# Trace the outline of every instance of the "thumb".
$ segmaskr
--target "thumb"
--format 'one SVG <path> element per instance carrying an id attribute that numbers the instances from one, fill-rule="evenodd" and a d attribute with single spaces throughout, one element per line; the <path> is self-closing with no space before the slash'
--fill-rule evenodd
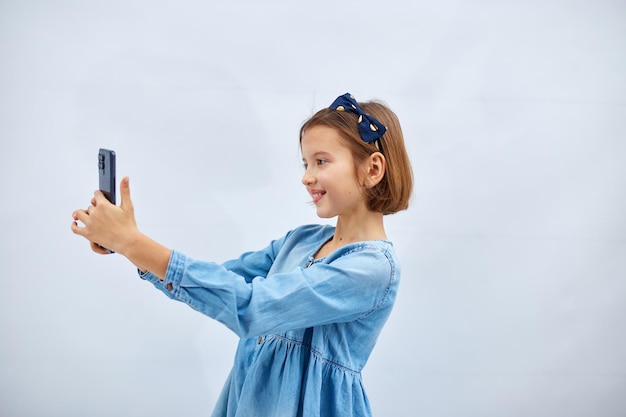
<path id="1" fill-rule="evenodd" d="M 121 182 L 120 185 L 121 202 L 120 204 L 121 208 L 133 210 L 133 206 L 130 194 L 129 177 L 124 177 Z"/>

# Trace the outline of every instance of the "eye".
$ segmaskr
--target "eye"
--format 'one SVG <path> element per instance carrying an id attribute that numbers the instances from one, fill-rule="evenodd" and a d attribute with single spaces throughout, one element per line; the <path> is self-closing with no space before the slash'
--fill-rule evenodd
<path id="1" fill-rule="evenodd" d="M 318 159 L 316 161 L 318 166 L 319 165 L 323 165 L 327 163 L 327 161 L 323 159 Z"/>

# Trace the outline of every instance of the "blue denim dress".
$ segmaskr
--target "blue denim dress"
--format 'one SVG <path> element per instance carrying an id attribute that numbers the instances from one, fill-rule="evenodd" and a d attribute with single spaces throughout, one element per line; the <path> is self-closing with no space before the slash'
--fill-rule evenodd
<path id="1" fill-rule="evenodd" d="M 370 405 L 362 383 L 361 372 L 373 349 L 378 336 L 392 309 L 398 288 L 400 270 L 391 242 L 383 240 L 365 241 L 346 245 L 320 260 L 312 257 L 334 235 L 334 226 L 309 225 L 300 227 L 273 241 L 264 250 L 244 253 L 237 259 L 220 264 L 195 260 L 173 250 L 164 281 L 149 273 L 141 275 L 171 298 L 183 302 L 202 313 L 223 323 L 240 337 L 234 364 L 213 412 L 213 417 L 286 416 L 321 416 L 326 417 L 371 416 Z"/>

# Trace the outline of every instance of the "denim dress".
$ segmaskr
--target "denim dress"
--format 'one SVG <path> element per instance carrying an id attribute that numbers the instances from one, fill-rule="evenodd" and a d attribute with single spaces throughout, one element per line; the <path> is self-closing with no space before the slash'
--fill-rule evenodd
<path id="1" fill-rule="evenodd" d="M 314 259 L 314 254 L 334 235 L 334 226 L 308 225 L 294 229 L 281 238 L 273 241 L 264 250 L 244 253 L 239 258 L 220 264 L 192 259 L 176 251 L 172 252 L 164 281 L 149 273 L 141 275 L 169 297 L 187 304 L 194 309 L 224 324 L 240 337 L 233 366 L 212 415 L 216 417 L 270 417 L 319 416 L 326 417 L 371 416 L 370 404 L 362 383 L 361 372 L 373 349 L 378 336 L 392 309 L 396 297 L 400 274 L 399 266 L 391 242 L 384 240 L 374 240 L 349 244 L 320 259 Z"/>

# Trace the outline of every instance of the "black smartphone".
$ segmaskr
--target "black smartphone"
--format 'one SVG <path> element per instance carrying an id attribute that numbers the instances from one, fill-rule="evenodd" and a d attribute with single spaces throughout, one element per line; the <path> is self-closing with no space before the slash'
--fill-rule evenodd
<path id="1" fill-rule="evenodd" d="M 98 155 L 99 186 L 99 188 L 102 192 L 109 202 L 115 205 L 116 203 L 116 153 L 112 150 L 100 148 Z M 101 246 L 101 248 L 106 250 L 110 254 L 115 253 L 111 250 Z"/>
<path id="2" fill-rule="evenodd" d="M 110 202 L 115 205 L 116 203 L 116 153 L 112 150 L 101 148 L 98 154 L 99 185 L 99 189 Z"/>

